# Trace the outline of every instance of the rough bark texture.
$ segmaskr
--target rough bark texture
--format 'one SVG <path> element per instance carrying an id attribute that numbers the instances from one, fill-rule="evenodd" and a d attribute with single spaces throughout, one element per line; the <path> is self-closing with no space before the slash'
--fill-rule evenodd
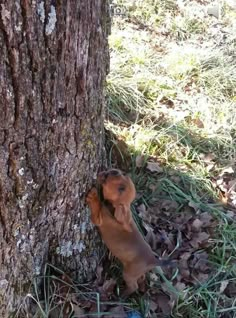
<path id="1" fill-rule="evenodd" d="M 19 305 L 28 290 L 33 277 L 41 274 L 45 262 L 49 261 L 79 279 L 89 278 L 93 275 L 98 259 L 99 238 L 89 220 L 89 211 L 84 201 L 86 192 L 91 185 L 101 163 L 103 148 L 103 126 L 104 108 L 103 89 L 107 63 L 107 42 L 106 38 L 107 0 L 43 0 L 0 1 L 0 184 L 0 317 L 4 318 Z"/>

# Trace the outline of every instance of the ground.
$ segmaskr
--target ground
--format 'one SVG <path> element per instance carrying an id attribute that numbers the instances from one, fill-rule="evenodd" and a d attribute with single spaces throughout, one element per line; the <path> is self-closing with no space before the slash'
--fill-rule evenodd
<path id="1" fill-rule="evenodd" d="M 169 257 L 178 261 L 177 268 L 154 272 L 149 275 L 146 291 L 133 296 L 125 303 L 119 299 L 119 285 L 115 286 L 113 278 L 120 277 L 120 267 L 114 260 L 102 261 L 97 273 L 97 280 L 85 286 L 76 285 L 62 275 L 61 280 L 48 273 L 47 282 L 51 289 L 51 293 L 46 293 L 43 306 L 37 298 L 38 312 L 34 317 L 69 317 L 69 313 L 74 313 L 71 317 L 140 317 L 231 318 L 236 317 L 236 161 L 236 55 L 236 10 L 231 1 L 225 1 L 219 17 L 207 15 L 213 5 L 210 1 L 177 1 L 169 0 L 121 1 L 116 1 L 124 15 L 114 17 L 110 39 L 111 61 L 111 71 L 107 80 L 107 97 L 108 109 L 106 121 L 107 151 L 110 165 L 127 171 L 134 181 L 137 189 L 137 198 L 132 207 L 133 214 L 141 231 L 156 253 L 163 257 Z M 58 307 L 56 314 L 53 306 Z"/>

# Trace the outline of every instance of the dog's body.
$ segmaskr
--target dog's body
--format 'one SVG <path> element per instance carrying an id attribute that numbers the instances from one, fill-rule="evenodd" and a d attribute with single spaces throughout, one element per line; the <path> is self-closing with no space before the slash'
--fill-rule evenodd
<path id="1" fill-rule="evenodd" d="M 139 231 L 132 217 L 130 206 L 135 197 L 135 188 L 130 178 L 124 175 L 118 170 L 109 170 L 111 171 L 101 173 L 98 178 L 98 182 L 102 185 L 104 199 L 111 203 L 114 209 L 114 216 L 111 210 L 105 204 L 101 202 L 98 196 L 97 190 L 94 188 L 90 191 L 87 197 L 87 203 L 89 204 L 91 211 L 91 218 L 93 223 L 98 226 L 103 240 L 113 255 L 117 257 L 123 264 L 123 277 L 127 286 L 123 296 L 127 296 L 138 289 L 138 283 L 140 283 L 144 280 L 146 271 L 147 272 L 156 266 L 164 264 L 166 262 L 157 259 L 149 246 Z"/>

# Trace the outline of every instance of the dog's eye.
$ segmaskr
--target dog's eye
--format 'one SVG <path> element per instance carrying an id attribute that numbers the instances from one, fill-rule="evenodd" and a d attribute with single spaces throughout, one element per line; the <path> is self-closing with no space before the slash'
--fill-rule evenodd
<path id="1" fill-rule="evenodd" d="M 120 193 L 124 192 L 126 187 L 124 186 L 126 185 L 121 184 L 123 185 L 119 185 L 118 189 L 119 193 Z"/>

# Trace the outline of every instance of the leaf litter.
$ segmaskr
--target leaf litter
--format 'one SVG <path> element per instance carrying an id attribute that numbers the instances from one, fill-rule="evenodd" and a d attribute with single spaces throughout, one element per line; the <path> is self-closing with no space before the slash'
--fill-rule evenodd
<path id="1" fill-rule="evenodd" d="M 214 230 L 217 224 L 215 220 L 209 212 L 202 212 L 195 206 L 193 202 L 180 207 L 179 203 L 170 199 L 161 199 L 152 202 L 152 205 L 148 206 L 142 202 L 136 204 L 136 211 L 140 218 L 145 238 L 157 255 L 163 258 L 169 258 L 177 262 L 177 266 L 172 268 L 162 268 L 165 276 L 171 283 L 174 289 L 174 291 L 154 270 L 148 274 L 147 284 L 139 291 L 138 298 L 143 297 L 148 299 L 149 305 L 149 317 L 170 316 L 177 302 L 179 297 L 184 298 L 190 288 L 198 287 L 205 283 L 211 276 L 214 271 L 214 267 L 210 261 L 209 256 L 211 250 L 213 246 Z M 96 297 L 99 293 L 99 304 L 101 313 L 100 317 L 119 317 L 123 318 L 132 317 L 140 317 L 135 315 L 129 304 L 122 302 L 119 296 L 119 292 L 117 288 L 117 275 L 111 278 L 111 273 L 105 268 L 104 264 L 97 267 L 96 279 L 89 286 L 89 290 L 73 285 L 70 279 L 69 283 L 71 287 L 67 287 L 68 279 L 63 276 L 58 284 L 60 292 L 58 297 L 58 303 L 63 302 L 64 317 L 68 317 L 73 312 L 75 317 L 93 317 L 98 311 L 98 301 Z M 229 298 L 235 297 L 236 293 L 236 285 L 235 281 L 225 280 L 219 284 L 219 293 Z M 57 315 L 58 311 L 52 317 Z"/>
<path id="2" fill-rule="evenodd" d="M 159 256 L 170 255 L 171 259 L 177 260 L 177 273 L 173 280 L 173 269 L 169 270 L 163 269 L 167 278 L 172 281 L 173 287 L 183 295 L 189 288 L 196 287 L 206 282 L 214 271 L 214 267 L 209 259 L 209 254 L 213 246 L 214 230 L 217 224 L 216 220 L 212 216 L 209 212 L 202 212 L 193 202 L 189 202 L 186 211 L 184 205 L 179 211 L 179 204 L 171 200 L 159 200 L 156 204 L 148 207 L 142 203 L 136 207 L 137 212 L 142 219 L 144 227 L 146 240 L 150 244 L 152 248 Z M 162 314 L 169 315 L 177 301 L 177 296 L 173 294 L 163 282 L 157 289 L 159 278 L 154 274 L 150 274 L 150 288 L 148 292 L 152 304 L 157 303 L 156 307 L 152 305 L 152 309 L 150 309 L 151 315 L 155 315 Z M 228 281 L 224 281 L 220 287 L 220 293 L 227 293 Z M 189 206 L 193 211 L 189 214 Z"/>

